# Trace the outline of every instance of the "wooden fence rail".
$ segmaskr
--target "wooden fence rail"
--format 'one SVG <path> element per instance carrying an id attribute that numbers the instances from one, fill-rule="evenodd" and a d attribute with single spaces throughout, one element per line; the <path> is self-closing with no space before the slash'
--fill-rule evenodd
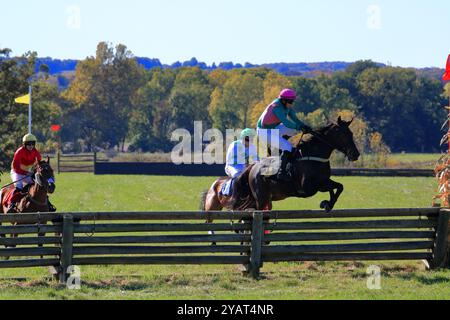
<path id="1" fill-rule="evenodd" d="M 338 210 L 330 214 L 319 211 L 227 212 L 130 212 L 63 213 L 59 214 L 44 213 L 0 216 L 0 245 L 9 246 L 0 250 L 0 268 L 16 268 L 53 266 L 57 271 L 60 281 L 65 282 L 68 276 L 67 269 L 73 265 L 182 264 L 232 264 L 243 265 L 250 276 L 257 277 L 264 263 L 286 261 L 404 260 L 426 260 L 431 268 L 450 267 L 449 256 L 449 211 L 436 208 L 376 209 Z M 206 218 L 219 222 L 205 223 Z M 27 223 L 26 225 L 4 225 L 4 224 Z"/>
<path id="2" fill-rule="evenodd" d="M 164 163 L 158 162 L 111 162 L 105 154 L 95 152 L 91 153 L 65 154 L 59 152 L 50 156 L 56 163 L 56 170 L 58 173 L 69 172 L 83 172 L 92 173 L 100 175 L 111 174 L 175 176 L 220 176 L 224 174 L 224 164 L 186 164 L 178 165 L 168 162 Z M 332 168 L 332 176 L 339 176 L 378 177 L 435 177 L 434 169 L 391 168 Z"/>
<path id="3" fill-rule="evenodd" d="M 94 172 L 95 164 L 97 161 L 97 153 L 77 154 L 63 154 L 59 152 L 56 154 L 57 170 L 58 174 L 64 172 L 83 172 L 92 173 Z"/>
<path id="4" fill-rule="evenodd" d="M 114 162 L 96 161 L 94 173 L 98 175 L 108 175 L 112 174 L 119 175 L 147 175 L 170 176 L 212 176 L 216 177 L 224 174 L 224 164 L 183 164 L 179 165 L 168 162 L 164 163 L 138 162 Z M 433 169 L 406 169 L 384 168 L 377 169 L 367 168 L 332 168 L 331 173 L 334 176 L 390 177 L 431 177 L 435 176 Z"/>

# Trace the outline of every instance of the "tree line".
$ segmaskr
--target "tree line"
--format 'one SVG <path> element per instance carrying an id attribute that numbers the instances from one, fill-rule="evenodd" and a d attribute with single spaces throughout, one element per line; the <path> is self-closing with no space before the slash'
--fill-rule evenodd
<path id="1" fill-rule="evenodd" d="M 446 116 L 447 95 L 443 90 L 441 82 L 419 74 L 413 69 L 385 66 L 369 61 L 359 61 L 348 66 L 345 70 L 328 75 L 323 74 L 316 77 L 286 76 L 268 68 L 259 67 L 249 68 L 203 70 L 199 67 L 159 68 L 145 69 L 124 45 L 115 46 L 104 42 L 98 44 L 95 55 L 78 62 L 73 80 L 65 90 L 58 89 L 58 85 L 49 80 L 48 69 L 43 64 L 36 74 L 36 53 L 27 53 L 20 57 L 10 57 L 10 49 L 0 49 L 0 136 L 1 146 L 0 167 L 6 168 L 27 127 L 27 114 L 25 106 L 14 104 L 14 98 L 27 93 L 29 83 L 33 84 L 33 127 L 43 150 L 54 151 L 60 139 L 65 152 L 73 152 L 109 149 L 150 152 L 169 152 L 175 143 L 170 141 L 171 132 L 178 128 L 193 129 L 194 121 L 203 121 L 204 128 L 216 128 L 220 129 L 254 127 L 264 108 L 276 97 L 282 88 L 291 87 L 298 92 L 299 97 L 294 106 L 300 117 L 314 127 L 322 126 L 329 120 L 335 120 L 339 114 L 354 119 L 353 129 L 360 148 L 364 152 L 390 150 L 394 152 L 438 152 L 441 136 L 440 127 Z M 61 124 L 61 132 L 55 133 L 50 130 L 51 124 Z"/>

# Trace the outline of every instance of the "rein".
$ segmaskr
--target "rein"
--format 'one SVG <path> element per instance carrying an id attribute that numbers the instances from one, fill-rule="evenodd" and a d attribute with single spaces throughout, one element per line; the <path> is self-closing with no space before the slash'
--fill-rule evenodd
<path id="1" fill-rule="evenodd" d="M 10 183 L 2 187 L 1 187 L 0 191 L 1 190 L 14 184 L 23 180 L 27 179 L 27 178 L 32 176 L 28 175 L 26 176 L 25 177 L 18 180 Z"/>
<path id="2" fill-rule="evenodd" d="M 320 141 L 330 147 L 331 149 L 336 150 L 342 153 L 346 156 L 348 157 L 348 155 L 344 152 L 340 150 L 334 145 L 324 139 L 322 134 L 319 133 L 311 130 L 310 134 L 312 135 Z M 327 163 L 331 160 L 317 157 L 303 157 L 298 160 L 301 161 L 314 161 L 318 162 Z M 304 133 L 302 135 L 296 149 L 300 152 L 300 142 L 302 141 Z"/>

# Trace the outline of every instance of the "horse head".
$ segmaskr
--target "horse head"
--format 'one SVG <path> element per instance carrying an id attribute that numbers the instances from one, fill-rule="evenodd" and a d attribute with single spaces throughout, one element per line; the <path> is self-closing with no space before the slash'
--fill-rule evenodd
<path id="1" fill-rule="evenodd" d="M 326 137 L 327 142 L 337 150 L 345 154 L 349 161 L 356 161 L 359 159 L 360 153 L 358 150 L 354 141 L 353 134 L 349 127 L 353 121 L 353 119 L 350 121 L 345 121 L 339 116 L 337 123 L 330 123 L 323 131 L 323 136 Z"/>
<path id="2" fill-rule="evenodd" d="M 56 187 L 55 185 L 54 172 L 50 165 L 50 159 L 51 158 L 47 157 L 47 161 L 40 161 L 36 167 L 36 169 L 35 180 L 38 185 L 45 188 L 50 194 L 54 192 Z"/>

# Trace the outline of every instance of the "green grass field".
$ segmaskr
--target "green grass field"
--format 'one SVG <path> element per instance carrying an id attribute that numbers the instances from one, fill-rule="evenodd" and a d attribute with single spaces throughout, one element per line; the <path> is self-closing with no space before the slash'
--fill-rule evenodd
<path id="1" fill-rule="evenodd" d="M 382 267 L 381 290 L 369 290 L 366 285 L 367 281 L 366 270 L 371 262 L 357 263 L 289 263 L 265 264 L 262 270 L 262 279 L 258 281 L 241 276 L 238 266 L 90 266 L 81 268 L 82 285 L 81 290 L 69 290 L 50 280 L 46 268 L 20 269 L 0 269 L 0 299 L 445 299 L 449 299 L 450 270 L 436 271 L 426 271 L 421 262 L 394 262 L 376 263 Z M 63 174 L 57 176 L 57 190 L 51 199 L 60 211 L 149 211 L 198 210 L 200 192 L 210 186 L 214 179 L 204 178 L 130 176 L 95 176 L 91 174 Z M 335 209 L 352 208 L 413 207 L 429 207 L 436 188 L 436 181 L 432 178 L 335 178 L 344 184 L 345 190 Z M 321 200 L 327 199 L 328 194 L 321 194 L 311 199 L 290 199 L 275 205 L 275 209 L 317 209 Z M 5 174 L 2 178 L 2 185 L 9 182 Z"/>

